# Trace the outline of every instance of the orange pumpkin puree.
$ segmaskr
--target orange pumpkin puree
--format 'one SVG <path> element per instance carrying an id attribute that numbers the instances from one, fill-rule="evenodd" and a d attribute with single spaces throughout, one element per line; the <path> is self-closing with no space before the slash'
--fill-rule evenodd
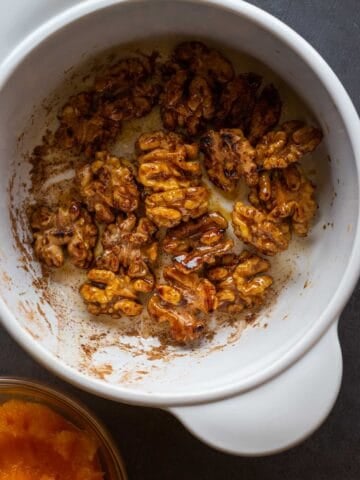
<path id="1" fill-rule="evenodd" d="M 100 469 L 97 457 L 97 446 L 94 440 L 86 433 L 80 430 L 46 406 L 34 403 L 15 400 L 10 400 L 0 406 L 0 480 L 103 480 L 104 476 Z"/>

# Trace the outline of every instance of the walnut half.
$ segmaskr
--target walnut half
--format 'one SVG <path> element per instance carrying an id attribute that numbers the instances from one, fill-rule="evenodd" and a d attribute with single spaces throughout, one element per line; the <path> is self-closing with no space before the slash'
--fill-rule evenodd
<path id="1" fill-rule="evenodd" d="M 231 239 L 226 239 L 225 234 L 228 224 L 225 218 L 217 212 L 210 212 L 197 219 L 183 224 L 168 231 L 163 241 L 163 248 L 165 252 L 174 256 L 174 260 L 178 263 L 178 269 L 186 273 L 199 270 L 206 264 L 214 264 L 217 258 L 224 255 L 233 247 L 234 243 Z"/>
<path id="2" fill-rule="evenodd" d="M 257 92 L 261 84 L 262 78 L 258 75 L 249 71 L 249 73 L 241 74 L 225 85 L 220 95 L 218 108 L 216 115 L 215 122 L 219 127 L 240 128 L 244 131 L 247 131 L 250 123 L 252 114 L 256 104 L 256 98 Z"/>
<path id="3" fill-rule="evenodd" d="M 186 221 L 200 216 L 208 210 L 209 192 L 206 187 L 200 186 L 170 190 L 163 192 L 152 194 L 146 197 L 145 202 L 147 215 L 157 226 L 169 228 L 177 225 L 182 221 Z"/>
<path id="4" fill-rule="evenodd" d="M 290 231 L 289 224 L 278 219 L 275 219 L 269 215 L 252 206 L 246 205 L 239 201 L 235 205 L 232 214 L 232 221 L 235 234 L 245 243 L 253 246 L 262 253 L 269 255 L 274 255 L 279 252 L 286 250 L 288 247 L 290 239 Z"/>
<path id="5" fill-rule="evenodd" d="M 317 204 L 314 197 L 315 187 L 300 169 L 297 164 L 293 164 L 284 169 L 276 169 L 269 172 L 265 171 L 261 173 L 258 187 L 253 188 L 249 195 L 249 199 L 252 204 L 257 207 L 267 211 L 272 218 L 277 219 L 289 219 L 293 230 L 298 236 L 306 236 L 309 230 L 311 222 L 315 215 L 317 208 Z"/>
<path id="6" fill-rule="evenodd" d="M 164 279 L 169 283 L 158 285 L 155 292 L 150 299 L 148 303 L 148 312 L 153 319 L 159 322 L 168 322 L 170 327 L 170 334 L 177 342 L 187 342 L 192 341 L 200 337 L 204 332 L 207 322 L 209 313 L 216 309 L 217 305 L 216 291 L 214 285 L 206 279 L 200 277 L 195 273 L 186 274 L 182 272 L 175 266 L 164 267 Z"/>
<path id="7" fill-rule="evenodd" d="M 170 132 L 156 131 L 149 133 L 145 133 L 138 138 L 137 143 L 139 169 L 138 170 L 138 179 L 141 184 L 154 191 L 162 191 L 192 186 L 197 183 L 201 174 L 201 168 L 198 156 L 198 148 L 196 144 L 185 143 L 184 139 L 180 135 Z"/>
<path id="8" fill-rule="evenodd" d="M 98 96 L 95 92 L 90 92 L 82 92 L 69 98 L 68 102 L 63 107 L 61 112 L 58 117 L 60 124 L 55 134 L 55 138 L 62 148 L 69 149 L 75 149 L 76 151 L 83 152 L 88 156 L 93 155 L 95 151 L 106 148 L 108 144 L 112 142 L 120 131 L 122 122 L 118 119 L 108 117 L 102 109 L 102 105 Z"/>
<path id="9" fill-rule="evenodd" d="M 198 75 L 193 76 L 188 70 L 177 70 L 165 83 L 163 92 L 160 96 L 161 116 L 164 127 L 170 130 L 174 130 L 178 127 L 186 129 L 189 135 L 195 135 L 203 128 L 207 121 L 212 119 L 215 111 L 214 100 L 214 95 L 211 86 L 206 78 Z"/>
<path id="10" fill-rule="evenodd" d="M 223 129 L 218 131 L 210 130 L 201 138 L 201 149 L 204 153 L 205 157 L 205 166 L 210 180 L 218 187 L 226 191 L 231 191 L 235 189 L 240 178 L 243 177 L 248 185 L 254 185 L 258 182 L 258 177 L 255 151 L 240 129 Z"/>
<path id="11" fill-rule="evenodd" d="M 148 292 L 152 290 L 154 286 L 154 277 L 149 267 L 157 261 L 158 245 L 154 238 L 157 229 L 153 223 L 145 217 L 138 219 L 134 214 L 130 214 L 126 219 L 118 216 L 115 223 L 107 225 L 102 235 L 101 241 L 103 248 L 102 254 L 96 258 L 96 266 L 101 269 L 105 269 L 117 273 L 121 268 L 135 282 L 134 285 L 137 291 Z"/>
<path id="12" fill-rule="evenodd" d="M 231 62 L 221 54 L 218 50 L 209 48 L 201 42 L 195 41 L 186 41 L 179 44 L 175 49 L 172 58 L 173 62 L 180 65 L 184 68 L 188 69 L 192 72 L 202 76 L 211 80 L 212 83 L 225 84 L 233 78 L 234 72 Z"/>
<path id="13" fill-rule="evenodd" d="M 232 65 L 219 51 L 209 48 L 200 42 L 183 42 L 176 47 L 170 61 L 164 65 L 163 72 L 165 81 L 163 92 L 160 96 L 161 116 L 165 128 L 172 130 L 184 127 L 189 135 L 197 135 L 214 116 L 215 112 L 215 103 L 219 86 L 231 80 L 234 74 Z"/>
<path id="14" fill-rule="evenodd" d="M 60 267 L 64 264 L 66 252 L 72 264 L 80 268 L 88 268 L 92 261 L 93 257 L 93 250 L 97 242 L 98 230 L 91 217 L 87 211 L 81 207 L 78 202 L 73 201 L 68 205 L 58 207 L 53 209 L 45 206 L 35 207 L 30 222 L 33 233 L 34 241 L 34 250 L 37 257 L 40 261 L 50 267 Z"/>
<path id="15" fill-rule="evenodd" d="M 267 292 L 273 281 L 271 276 L 262 274 L 268 271 L 270 267 L 270 263 L 266 260 L 258 256 L 247 251 L 243 251 L 239 256 L 232 254 L 226 255 L 220 259 L 217 265 L 208 271 L 208 278 L 215 285 L 217 290 L 218 308 L 229 313 L 239 313 L 245 308 L 250 308 L 257 307 L 265 302 Z"/>
<path id="16" fill-rule="evenodd" d="M 283 124 L 281 127 L 266 134 L 256 146 L 257 162 L 260 167 L 266 170 L 277 168 L 285 168 L 289 165 L 298 161 L 306 154 L 314 151 L 320 143 L 322 139 L 322 132 L 317 128 L 310 126 L 306 126 L 303 122 L 295 121 L 290 121 Z"/>
<path id="17" fill-rule="evenodd" d="M 77 169 L 76 174 L 76 180 L 78 184 L 81 197 L 90 212 L 94 212 L 96 218 L 99 222 L 110 223 L 114 222 L 116 212 L 120 211 L 128 213 L 137 209 L 139 205 L 140 194 L 131 171 L 122 160 L 105 152 L 97 152 L 94 161 Z"/>
<path id="18" fill-rule="evenodd" d="M 192 218 L 197 218 L 207 211 L 209 193 L 206 187 L 200 185 L 201 167 L 198 158 L 198 149 L 196 145 L 186 143 L 180 135 L 158 131 L 141 135 L 137 142 L 139 168 L 138 173 L 138 180 L 146 189 L 147 195 L 145 199 L 146 215 L 159 227 L 173 227 L 183 221 L 187 221 Z"/>
<path id="19" fill-rule="evenodd" d="M 132 281 L 129 276 L 121 273 L 118 275 L 110 271 L 101 269 L 90 269 L 87 275 L 89 281 L 80 287 L 80 294 L 86 304 L 88 310 L 92 315 L 108 314 L 112 316 L 119 317 L 123 314 L 127 316 L 138 316 L 142 311 L 142 306 L 137 297 L 137 292 Z"/>

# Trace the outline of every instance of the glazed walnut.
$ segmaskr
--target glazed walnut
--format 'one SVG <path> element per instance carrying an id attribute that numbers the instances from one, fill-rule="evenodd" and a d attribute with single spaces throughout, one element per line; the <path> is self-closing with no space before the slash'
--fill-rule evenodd
<path id="1" fill-rule="evenodd" d="M 265 86 L 255 104 L 251 117 L 248 136 L 249 140 L 252 145 L 256 145 L 261 138 L 268 132 L 277 125 L 280 119 L 282 108 L 282 104 L 279 93 L 275 87 L 271 84 L 266 86 Z"/>
<path id="2" fill-rule="evenodd" d="M 298 161 L 302 156 L 315 150 L 323 138 L 321 131 L 317 128 L 304 125 L 302 122 L 294 121 L 284 123 L 279 129 L 270 132 L 263 137 L 256 147 L 257 158 L 257 162 L 259 166 L 266 170 L 277 168 L 285 168 L 289 165 Z"/>
<path id="3" fill-rule="evenodd" d="M 200 277 L 195 273 L 190 273 L 186 274 L 182 272 L 175 266 L 164 267 L 164 280 L 169 283 L 158 285 L 155 293 L 153 294 L 148 303 L 148 312 L 153 319 L 159 322 L 168 322 L 170 327 L 170 334 L 177 342 L 187 342 L 192 341 L 200 337 L 204 332 L 208 318 L 208 314 L 215 310 L 217 306 L 216 290 L 213 284 L 206 279 Z"/>
<path id="4" fill-rule="evenodd" d="M 295 163 L 284 169 L 261 172 L 259 185 L 250 192 L 249 199 L 253 205 L 265 209 L 273 219 L 289 219 L 293 230 L 298 236 L 306 236 L 309 230 L 311 222 L 315 215 L 317 208 L 317 204 L 314 197 L 315 187 L 308 178 L 304 175 Z"/>
<path id="5" fill-rule="evenodd" d="M 182 221 L 187 221 L 198 217 L 202 215 L 208 210 L 209 192 L 206 187 L 200 186 L 170 190 L 152 194 L 146 197 L 145 201 L 146 209 L 146 213 L 149 219 L 153 221 L 157 226 L 169 228 L 176 226 Z"/>
<path id="6" fill-rule="evenodd" d="M 94 212 L 96 218 L 99 222 L 110 223 L 114 222 L 115 218 L 115 213 L 119 210 L 127 213 L 138 209 L 140 195 L 131 170 L 125 165 L 122 160 L 104 151 L 97 153 L 93 162 L 85 165 L 77 169 L 76 174 L 76 180 L 79 186 L 79 191 L 82 199 L 90 212 Z"/>
<path id="7" fill-rule="evenodd" d="M 83 284 L 80 288 L 80 293 L 86 305 L 89 312 L 94 315 L 107 314 L 111 315 L 115 317 L 119 317 L 123 314 L 127 316 L 136 316 L 140 314 L 143 308 L 137 297 L 137 292 L 134 287 L 133 283 L 129 276 L 122 274 L 117 275 L 111 271 L 94 268 L 88 271 L 87 277 L 89 282 Z"/>
<path id="8" fill-rule="evenodd" d="M 160 85 L 155 74 L 155 55 L 148 57 L 134 57 L 121 60 L 96 78 L 93 86 L 86 92 L 82 92 L 71 97 L 68 102 L 63 108 L 58 118 L 60 123 L 55 135 L 56 142 L 63 148 L 70 149 L 75 149 L 77 153 L 83 153 L 87 156 L 92 156 L 96 151 L 106 149 L 115 139 L 121 129 L 121 125 L 123 121 L 141 117 L 149 113 L 157 101 L 160 90 Z"/>
<path id="9" fill-rule="evenodd" d="M 134 286 L 137 291 L 148 292 L 152 290 L 154 285 L 154 277 L 149 267 L 156 262 L 158 253 L 158 245 L 154 238 L 157 229 L 153 223 L 145 217 L 138 219 L 134 214 L 130 214 L 127 218 L 117 217 L 116 222 L 107 226 L 102 234 L 101 241 L 103 249 L 102 253 L 96 260 L 96 266 L 101 269 L 109 270 L 115 273 L 119 272 L 120 269 L 124 270 L 129 277 L 135 281 Z"/>
<path id="10" fill-rule="evenodd" d="M 222 257 L 217 265 L 208 271 L 208 278 L 216 287 L 217 292 L 218 308 L 232 314 L 241 312 L 245 308 L 251 308 L 258 307 L 265 302 L 269 287 L 273 284 L 273 280 L 270 275 L 262 275 L 270 269 L 270 263 L 257 255 L 244 250 L 239 256 L 232 254 Z"/>
<path id="11" fill-rule="evenodd" d="M 130 120 L 136 118 L 140 118 L 148 114 L 156 103 L 160 89 L 159 85 L 148 82 L 142 82 L 133 86 L 126 91 L 116 94 L 116 96 L 108 98 L 106 97 L 102 99 L 100 111 L 104 118 L 111 122 L 113 122 L 120 125 L 122 121 Z"/>
<path id="12" fill-rule="evenodd" d="M 256 104 L 257 92 L 261 84 L 262 79 L 259 75 L 252 73 L 247 73 L 239 75 L 231 81 L 225 85 L 221 93 L 218 104 L 215 121 L 217 126 L 232 128 L 234 127 L 243 129 L 244 131 L 248 130 L 253 112 Z"/>
<path id="13" fill-rule="evenodd" d="M 174 130 L 178 127 L 186 129 L 189 135 L 196 135 L 199 131 L 203 129 L 207 122 L 213 118 L 215 110 L 215 102 L 212 88 L 207 79 L 198 75 L 192 76 L 191 73 L 185 70 L 177 70 L 165 83 L 163 92 L 160 97 L 161 116 L 164 127 L 170 130 Z"/>
<path id="14" fill-rule="evenodd" d="M 201 42 L 193 41 L 187 41 L 178 45 L 175 49 L 171 60 L 182 67 L 190 70 L 191 72 L 209 79 L 213 83 L 224 84 L 233 79 L 234 71 L 231 62 L 224 57 L 219 51 L 209 48 Z"/>
<path id="15" fill-rule="evenodd" d="M 55 209 L 52 209 L 45 206 L 36 207 L 32 214 L 30 222 L 33 233 L 34 241 L 34 250 L 37 257 L 40 261 L 49 267 L 60 267 L 64 264 L 66 252 L 71 263 L 80 268 L 88 268 L 92 261 L 93 257 L 93 250 L 97 240 L 98 232 L 97 228 L 88 212 L 84 209 L 76 202 L 72 202 L 67 206 L 61 206 Z"/>
<path id="16" fill-rule="evenodd" d="M 139 152 L 138 161 L 139 165 L 138 174 L 138 180 L 147 190 L 147 195 L 145 199 L 146 214 L 158 227 L 173 227 L 183 221 L 198 217 L 207 211 L 209 193 L 207 189 L 200 185 L 201 167 L 198 158 L 198 147 L 194 144 L 186 144 L 182 137 L 174 133 L 166 133 L 158 131 L 141 135 L 137 142 L 137 148 Z"/>
<path id="17" fill-rule="evenodd" d="M 232 79 L 234 73 L 231 63 L 216 50 L 210 49 L 200 42 L 184 42 L 176 47 L 170 61 L 164 66 L 163 71 L 165 80 L 163 92 L 160 97 L 161 115 L 164 127 L 170 130 L 174 130 L 179 127 L 186 129 L 189 135 L 197 135 L 215 115 L 216 91 L 218 86 L 227 82 Z"/>
<path id="18" fill-rule="evenodd" d="M 228 224 L 225 218 L 217 212 L 210 212 L 195 220 L 183 224 L 168 231 L 163 241 L 163 248 L 165 252 L 174 256 L 174 261 L 178 263 L 178 269 L 185 273 L 199 270 L 206 264 L 214 264 L 217 258 L 226 254 L 233 247 L 234 243 L 231 239 L 226 239 L 225 234 Z"/>
<path id="19" fill-rule="evenodd" d="M 155 191 L 159 191 L 170 190 L 182 187 L 188 187 L 197 183 L 201 174 L 201 167 L 198 157 L 198 148 L 196 144 L 187 144 L 180 135 L 171 132 L 166 134 L 162 131 L 156 131 L 151 133 L 146 133 L 140 136 L 137 142 L 137 148 L 140 154 L 138 158 L 139 167 L 138 172 L 138 179 L 141 184 Z"/>
<path id="20" fill-rule="evenodd" d="M 55 134 L 56 141 L 62 148 L 69 149 L 74 149 L 80 152 L 84 152 L 88 156 L 90 156 L 96 151 L 104 148 L 115 139 L 116 135 L 120 132 L 121 125 L 119 119 L 107 117 L 102 110 L 102 105 L 98 96 L 93 92 L 83 92 L 69 98 L 68 102 L 63 108 L 58 117 L 60 124 Z"/>
<path id="21" fill-rule="evenodd" d="M 154 74 L 156 65 L 156 60 L 157 54 L 147 56 L 131 57 L 122 59 L 108 68 L 100 75 L 95 80 L 95 90 L 102 93 L 112 93 L 112 94 L 126 91 L 132 86 L 144 81 Z"/>
<path id="22" fill-rule="evenodd" d="M 288 247 L 290 239 L 290 229 L 288 223 L 275 218 L 252 206 L 246 205 L 239 201 L 235 205 L 232 214 L 232 221 L 235 234 L 245 243 L 253 246 L 259 251 L 268 255 L 274 255 L 279 252 L 286 250 Z"/>
<path id="23" fill-rule="evenodd" d="M 205 156 L 205 166 L 210 180 L 218 187 L 226 191 L 233 191 L 236 187 L 240 178 L 243 177 L 248 185 L 254 185 L 258 182 L 258 177 L 255 151 L 240 129 L 223 129 L 219 131 L 209 130 L 201 139 L 201 149 Z"/>

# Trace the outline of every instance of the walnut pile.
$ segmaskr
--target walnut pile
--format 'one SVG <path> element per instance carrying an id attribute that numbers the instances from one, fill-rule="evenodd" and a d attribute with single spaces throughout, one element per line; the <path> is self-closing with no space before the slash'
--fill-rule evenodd
<path id="1" fill-rule="evenodd" d="M 197 219 L 183 224 L 175 228 L 169 229 L 163 241 L 163 248 L 165 252 L 172 255 L 177 263 L 177 268 L 183 272 L 196 271 L 200 269 L 206 264 L 211 264 L 215 263 L 216 259 L 224 255 L 233 248 L 234 244 L 232 240 L 225 237 L 228 223 L 224 217 L 217 212 L 210 212 Z"/>
<path id="2" fill-rule="evenodd" d="M 66 252 L 72 264 L 80 268 L 88 268 L 92 261 L 94 248 L 97 241 L 98 230 L 91 217 L 87 211 L 78 203 L 73 201 L 68 205 L 60 206 L 55 209 L 44 206 L 35 207 L 31 216 L 30 222 L 33 233 L 34 243 L 34 251 L 38 259 L 43 263 L 49 267 L 60 267 L 64 264 Z"/>
<path id="3" fill-rule="evenodd" d="M 292 164 L 287 168 L 261 172 L 259 185 L 250 192 L 249 199 L 251 204 L 268 212 L 273 219 L 289 219 L 293 232 L 300 236 L 307 236 L 311 222 L 315 215 L 317 208 L 317 204 L 314 197 L 315 192 L 315 188 L 311 181 L 303 174 L 297 164 Z"/>
<path id="4" fill-rule="evenodd" d="M 247 251 L 243 251 L 239 256 L 233 254 L 229 254 L 222 257 L 216 266 L 210 269 L 208 273 L 208 278 L 216 287 L 217 294 L 218 308 L 229 313 L 239 313 L 245 308 L 258 307 L 265 302 L 269 287 L 273 284 L 273 280 L 270 275 L 262 275 L 270 269 L 270 265 L 269 261 Z"/>
<path id="5" fill-rule="evenodd" d="M 285 168 L 289 165 L 298 161 L 306 154 L 314 151 L 321 141 L 322 137 L 321 131 L 317 128 L 304 125 L 302 122 L 296 121 L 285 122 L 279 129 L 270 132 L 263 137 L 256 147 L 257 157 L 257 162 L 260 167 L 266 170 L 270 170 L 276 168 Z"/>
<path id="6" fill-rule="evenodd" d="M 148 312 L 153 319 L 159 322 L 169 322 L 171 336 L 177 341 L 184 342 L 192 341 L 200 337 L 205 331 L 208 319 L 208 314 L 215 310 L 217 306 L 216 290 L 213 284 L 209 280 L 202 278 L 196 273 L 184 273 L 178 269 L 177 265 L 165 267 L 163 273 L 164 279 L 168 283 L 157 285 L 156 290 L 148 302 Z"/>
<path id="7" fill-rule="evenodd" d="M 302 237 L 308 235 L 318 207 L 315 197 L 315 186 L 306 175 L 300 164 L 303 156 L 314 151 L 322 140 L 322 130 L 299 121 L 281 119 L 283 107 L 276 85 L 267 83 L 255 72 L 236 72 L 232 64 L 221 52 L 198 41 L 185 41 L 174 48 L 168 59 L 155 52 L 149 55 L 139 53 L 101 66 L 94 77 L 87 77 L 88 90 L 72 95 L 58 114 L 58 126 L 33 152 L 33 163 L 46 183 L 49 165 L 41 163 L 53 153 L 69 159 L 68 170 L 75 168 L 74 180 L 65 180 L 70 187 L 51 203 L 54 195 L 33 207 L 29 221 L 33 236 L 33 247 L 37 259 L 48 268 L 61 268 L 67 260 L 87 273 L 79 292 L 90 314 L 137 318 L 145 311 L 145 320 L 164 324 L 165 330 L 175 342 L 182 344 L 199 340 L 222 319 L 237 320 L 239 312 L 246 311 L 252 316 L 269 301 L 273 283 L 270 262 L 259 254 L 272 256 L 287 250 L 293 233 Z M 133 153 L 122 159 L 114 155 L 123 140 L 128 152 L 128 139 L 120 136 L 124 122 L 145 116 L 156 106 L 149 120 L 156 130 L 148 131 L 136 121 L 127 125 L 123 132 L 138 132 Z M 232 232 L 226 219 L 231 210 Z M 163 125 L 159 128 L 156 124 L 156 115 Z M 211 183 L 219 189 L 210 190 Z"/>
<path id="8" fill-rule="evenodd" d="M 267 214 L 256 208 L 240 201 L 235 203 L 232 215 L 232 221 L 235 234 L 246 244 L 252 245 L 260 252 L 269 255 L 274 255 L 279 252 L 283 251 L 287 249 L 290 241 L 290 229 L 288 224 Z"/>
<path id="9" fill-rule="evenodd" d="M 130 214 L 125 218 L 118 216 L 115 223 L 107 225 L 101 237 L 101 242 L 103 249 L 102 253 L 97 257 L 95 261 L 97 268 L 111 271 L 117 273 L 121 270 L 125 272 L 134 282 L 134 286 L 137 291 L 146 292 L 150 292 L 154 286 L 154 276 L 151 270 L 151 266 L 155 265 L 158 255 L 158 243 L 155 237 L 157 229 L 153 223 L 146 217 L 137 218 L 134 214 Z"/>
<path id="10" fill-rule="evenodd" d="M 134 211 L 139 207 L 140 194 L 132 172 L 129 167 L 125 166 L 122 160 L 104 151 L 96 153 L 95 159 L 92 163 L 88 163 L 76 170 L 76 180 L 79 187 L 79 192 L 81 197 L 89 212 L 94 212 L 96 218 L 99 222 L 112 223 L 115 219 L 115 215 L 118 210 L 126 213 Z"/>
<path id="11" fill-rule="evenodd" d="M 137 316 L 142 312 L 143 307 L 138 297 L 138 293 L 131 278 L 122 272 L 117 275 L 115 273 L 108 270 L 94 268 L 89 270 L 87 275 L 88 281 L 80 287 L 80 293 L 86 305 L 89 312 L 94 315 L 107 314 L 115 317 L 119 317 L 123 315 L 130 316 Z"/>
<path id="12" fill-rule="evenodd" d="M 237 186 L 239 180 L 242 176 L 248 185 L 256 185 L 258 181 L 258 167 L 256 161 L 256 152 L 248 140 L 240 129 L 222 129 L 218 131 L 210 130 L 201 138 L 201 149 L 204 154 L 204 164 L 210 179 L 216 186 L 226 191 L 233 191 Z"/>
<path id="13" fill-rule="evenodd" d="M 178 127 L 186 129 L 189 135 L 197 135 L 214 116 L 216 108 L 216 88 L 232 79 L 234 72 L 231 63 L 219 52 L 206 46 L 200 42 L 184 42 L 175 49 L 171 59 L 164 67 L 164 75 L 166 79 L 163 92 L 160 96 L 161 114 L 164 127 L 172 131 Z"/>
<path id="14" fill-rule="evenodd" d="M 64 105 L 58 117 L 60 124 L 55 134 L 55 141 L 64 149 L 73 149 L 91 157 L 96 151 L 106 149 L 115 139 L 120 132 L 123 121 L 141 117 L 149 113 L 157 101 L 160 91 L 160 85 L 157 80 L 155 72 L 155 56 L 149 57 L 136 57 L 124 59 L 109 68 L 100 76 L 95 79 L 94 86 L 89 90 L 70 97 L 68 102 Z"/>
<path id="15" fill-rule="evenodd" d="M 147 194 L 145 200 L 146 214 L 157 226 L 169 228 L 179 224 L 180 222 L 199 217 L 207 211 L 209 193 L 205 186 L 200 184 L 201 172 L 201 166 L 198 157 L 198 147 L 194 144 L 187 144 L 181 136 L 171 132 L 167 134 L 161 131 L 146 133 L 140 136 L 137 142 L 138 158 L 138 180 L 146 189 Z"/>

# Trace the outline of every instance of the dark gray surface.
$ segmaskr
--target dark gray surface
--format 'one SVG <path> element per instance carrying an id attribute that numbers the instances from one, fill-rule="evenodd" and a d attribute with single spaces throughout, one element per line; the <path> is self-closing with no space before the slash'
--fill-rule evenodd
<path id="1" fill-rule="evenodd" d="M 310 438 L 301 445 L 285 453 L 265 458 L 240 458 L 223 454 L 210 449 L 191 436 L 176 419 L 162 411 L 124 406 L 100 399 L 81 392 L 55 378 L 29 358 L 12 340 L 5 331 L 0 330 L 0 375 L 13 375 L 31 377 L 42 380 L 74 394 L 95 411 L 108 427 L 117 441 L 126 463 L 130 480 L 184 480 L 209 480 L 232 479 L 261 480 L 269 478 L 273 480 L 360 480 L 360 332 L 358 323 L 360 306 L 360 283 L 340 320 L 340 335 L 344 359 L 344 373 L 342 389 L 334 409 L 322 427 Z M 284 21 L 305 37 L 324 56 L 343 82 L 358 109 L 360 104 L 360 0 L 258 0 L 250 2 L 269 11 Z"/>

